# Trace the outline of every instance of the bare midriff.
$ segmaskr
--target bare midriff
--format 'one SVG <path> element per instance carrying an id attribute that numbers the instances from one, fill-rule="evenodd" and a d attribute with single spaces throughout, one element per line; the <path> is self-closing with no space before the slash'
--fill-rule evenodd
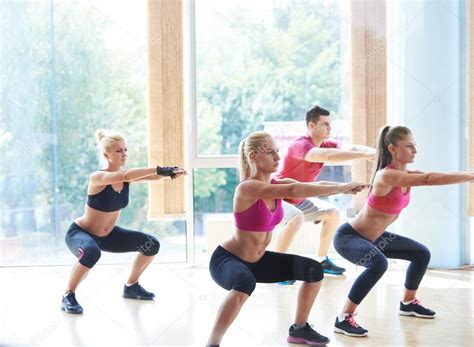
<path id="1" fill-rule="evenodd" d="M 380 237 L 390 224 L 391 224 L 397 219 L 399 215 L 393 215 L 384 213 L 376 210 L 365 204 L 363 208 L 360 212 L 349 224 L 360 234 L 367 239 L 371 240 L 375 240 Z"/>
<path id="2" fill-rule="evenodd" d="M 86 205 L 85 210 L 83 215 L 74 221 L 79 227 L 96 236 L 101 237 L 107 236 L 111 232 L 120 216 L 120 210 L 111 212 L 103 212 L 92 208 Z"/>
<path id="3" fill-rule="evenodd" d="M 234 235 L 229 239 L 221 244 L 222 247 L 242 260 L 249 262 L 257 262 L 264 254 L 272 238 L 272 231 L 266 232 L 257 231 L 257 232 L 237 230 Z"/>

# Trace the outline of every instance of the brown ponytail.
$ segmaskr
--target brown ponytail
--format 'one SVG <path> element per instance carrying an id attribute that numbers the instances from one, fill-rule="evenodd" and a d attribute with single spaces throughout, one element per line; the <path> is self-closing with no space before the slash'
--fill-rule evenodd
<path id="1" fill-rule="evenodd" d="M 402 126 L 396 126 L 392 127 L 388 126 L 384 126 L 379 133 L 377 144 L 377 161 L 374 170 L 372 178 L 372 184 L 375 177 L 376 172 L 384 168 L 392 162 L 392 156 L 387 147 L 391 144 L 395 147 L 401 139 L 402 140 L 405 136 L 412 134 L 409 128 Z"/>

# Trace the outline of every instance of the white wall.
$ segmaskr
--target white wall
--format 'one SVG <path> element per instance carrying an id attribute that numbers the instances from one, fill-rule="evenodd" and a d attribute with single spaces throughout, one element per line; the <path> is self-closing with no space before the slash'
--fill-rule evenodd
<path id="1" fill-rule="evenodd" d="M 459 1 L 432 2 L 428 1 L 405 0 L 401 1 L 389 1 L 387 16 L 388 20 L 387 60 L 388 74 L 388 107 L 389 121 L 391 125 L 401 124 L 409 127 L 414 133 L 418 148 L 417 160 L 412 167 L 428 171 L 458 171 L 466 168 L 465 140 L 465 25 L 465 2 Z M 396 231 L 424 243 L 430 248 L 432 255 L 430 266 L 446 268 L 457 267 L 466 263 L 468 255 L 465 246 L 469 230 L 469 220 L 465 215 L 465 187 L 460 185 L 438 187 L 421 187 L 412 189 L 412 202 L 397 224 Z"/>

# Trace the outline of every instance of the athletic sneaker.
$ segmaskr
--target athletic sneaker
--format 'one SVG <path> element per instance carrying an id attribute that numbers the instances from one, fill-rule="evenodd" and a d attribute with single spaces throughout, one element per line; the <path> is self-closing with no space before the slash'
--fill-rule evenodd
<path id="1" fill-rule="evenodd" d="M 291 325 L 289 331 L 289 335 L 287 339 L 287 342 L 295 344 L 304 344 L 314 346 L 321 346 L 325 345 L 330 342 L 329 338 L 319 334 L 312 328 L 312 326 L 307 323 L 304 327 L 300 328 L 296 328 L 295 324 Z"/>
<path id="2" fill-rule="evenodd" d="M 295 280 L 287 280 L 285 281 L 277 282 L 277 284 L 282 285 L 292 285 L 297 281 Z"/>
<path id="3" fill-rule="evenodd" d="M 67 292 L 62 298 L 61 309 L 64 311 L 68 313 L 75 314 L 81 314 L 83 313 L 83 309 L 79 303 L 77 301 L 75 297 L 75 293 L 71 292 Z"/>
<path id="4" fill-rule="evenodd" d="M 354 314 L 348 314 L 343 321 L 339 321 L 339 317 L 336 317 L 335 326 L 334 330 L 335 332 L 344 334 L 349 336 L 360 337 L 367 336 L 369 331 L 365 329 L 358 325 L 354 318 Z"/>
<path id="5" fill-rule="evenodd" d="M 321 263 L 324 273 L 338 275 L 343 274 L 346 270 L 345 268 L 339 267 L 334 264 L 331 260 L 331 259 L 326 256 L 326 257 Z"/>
<path id="6" fill-rule="evenodd" d="M 156 296 L 152 293 L 145 290 L 138 282 L 130 286 L 124 285 L 123 296 L 125 298 L 143 300 L 152 300 Z"/>
<path id="7" fill-rule="evenodd" d="M 433 311 L 421 305 L 420 301 L 418 299 L 414 299 L 410 304 L 404 305 L 401 301 L 400 304 L 399 315 L 412 316 L 414 316 L 424 318 L 434 318 L 434 317 L 436 313 Z"/>

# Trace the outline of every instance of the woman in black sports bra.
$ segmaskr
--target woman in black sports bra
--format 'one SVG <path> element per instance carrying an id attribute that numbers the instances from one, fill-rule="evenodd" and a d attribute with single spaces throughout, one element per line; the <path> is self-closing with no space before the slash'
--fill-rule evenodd
<path id="1" fill-rule="evenodd" d="M 67 245 L 73 254 L 79 259 L 73 267 L 65 294 L 62 299 L 61 309 L 69 313 L 79 314 L 84 311 L 75 298 L 75 290 L 101 256 L 101 250 L 118 253 L 125 252 L 139 252 L 133 264 L 129 278 L 124 286 L 123 297 L 142 300 L 153 300 L 154 294 L 145 290 L 138 282 L 139 277 L 151 262 L 159 250 L 160 245 L 158 240 L 153 236 L 141 232 L 129 230 L 116 226 L 122 208 L 128 206 L 129 184 L 132 182 L 158 180 L 167 177 L 173 179 L 187 173 L 178 167 L 162 167 L 123 169 L 128 157 L 125 139 L 121 134 L 97 130 L 96 136 L 106 167 L 102 170 L 92 173 L 89 179 L 87 204 L 83 215 L 75 220 L 68 229 L 65 239 Z"/>

